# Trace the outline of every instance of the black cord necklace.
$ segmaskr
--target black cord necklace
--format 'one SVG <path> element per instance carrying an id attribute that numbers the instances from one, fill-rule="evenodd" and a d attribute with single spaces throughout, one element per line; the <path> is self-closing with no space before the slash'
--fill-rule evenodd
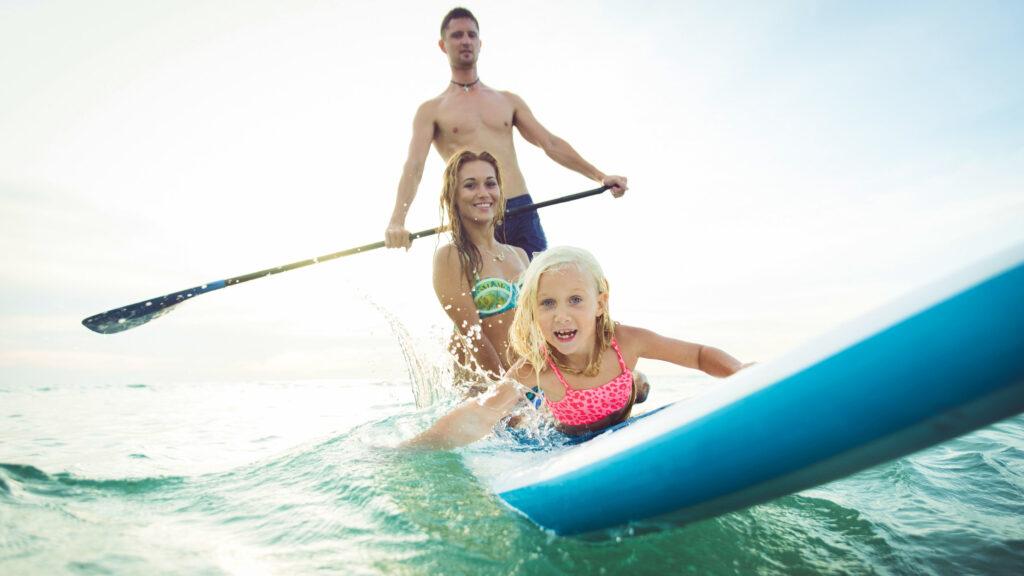
<path id="1" fill-rule="evenodd" d="M 468 83 L 462 83 L 452 80 L 451 83 L 461 87 L 465 92 L 469 92 L 470 88 L 480 82 L 479 76 L 477 79 L 472 82 Z"/>

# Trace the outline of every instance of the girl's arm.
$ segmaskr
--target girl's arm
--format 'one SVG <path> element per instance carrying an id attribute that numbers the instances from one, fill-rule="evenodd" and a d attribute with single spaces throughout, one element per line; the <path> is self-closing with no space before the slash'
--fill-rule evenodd
<path id="1" fill-rule="evenodd" d="M 509 381 L 503 381 L 495 388 L 494 392 L 468 400 L 441 418 L 429 429 L 403 444 L 407 447 L 438 449 L 448 449 L 469 444 L 478 440 L 489 434 L 496 424 L 514 408 L 521 396 L 516 384 Z"/>
<path id="2" fill-rule="evenodd" d="M 438 300 L 460 333 L 471 340 L 470 350 L 481 368 L 489 372 L 496 378 L 501 374 L 501 361 L 500 356 L 494 345 L 483 332 L 477 309 L 471 295 L 471 288 L 468 286 L 456 248 L 450 244 L 440 247 L 435 254 L 433 269 L 433 284 Z"/>
<path id="3" fill-rule="evenodd" d="M 645 329 L 620 325 L 617 331 L 622 332 L 621 340 L 630 342 L 639 357 L 660 360 L 699 370 L 716 377 L 728 377 L 746 366 L 743 363 L 722 350 L 712 347 L 666 337 Z"/>

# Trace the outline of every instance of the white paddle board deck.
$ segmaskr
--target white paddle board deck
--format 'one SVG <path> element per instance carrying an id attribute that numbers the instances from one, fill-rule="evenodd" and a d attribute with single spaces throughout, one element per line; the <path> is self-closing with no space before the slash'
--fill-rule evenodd
<path id="1" fill-rule="evenodd" d="M 708 518 L 818 485 L 943 441 L 1024 411 L 1024 246 L 1019 246 L 859 319 L 775 361 L 752 367 L 716 384 L 709 394 L 670 406 L 579 445 L 542 452 L 509 454 L 500 459 L 467 453 L 467 463 L 507 504 L 539 525 L 560 534 L 584 533 L 623 525 L 636 520 L 663 517 L 676 524 Z"/>

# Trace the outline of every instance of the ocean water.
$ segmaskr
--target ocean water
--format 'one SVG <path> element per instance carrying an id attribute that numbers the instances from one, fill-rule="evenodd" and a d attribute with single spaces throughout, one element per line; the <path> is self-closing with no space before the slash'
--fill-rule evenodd
<path id="1" fill-rule="evenodd" d="M 913 455 L 824 486 L 710 520 L 641 535 L 622 528 L 587 538 L 553 536 L 503 506 L 464 465 L 461 453 L 404 451 L 394 447 L 446 411 L 454 400 L 444 393 L 442 375 L 429 382 L 351 380 L 66 386 L 0 384 L 0 574 L 623 574 L 1021 574 L 1024 567 L 1024 418 L 1017 417 Z M 656 379 L 648 407 L 698 394 L 710 382 L 704 378 L 677 376 Z"/>

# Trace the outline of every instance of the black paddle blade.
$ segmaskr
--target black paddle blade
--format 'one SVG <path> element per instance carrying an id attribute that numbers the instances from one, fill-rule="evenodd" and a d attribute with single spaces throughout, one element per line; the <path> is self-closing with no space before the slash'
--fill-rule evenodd
<path id="1" fill-rule="evenodd" d="M 122 332 L 142 325 L 169 312 L 177 305 L 197 295 L 222 288 L 226 285 L 224 280 L 204 285 L 139 302 L 92 316 L 83 320 L 82 324 L 88 329 L 101 334 L 112 334 Z"/>

